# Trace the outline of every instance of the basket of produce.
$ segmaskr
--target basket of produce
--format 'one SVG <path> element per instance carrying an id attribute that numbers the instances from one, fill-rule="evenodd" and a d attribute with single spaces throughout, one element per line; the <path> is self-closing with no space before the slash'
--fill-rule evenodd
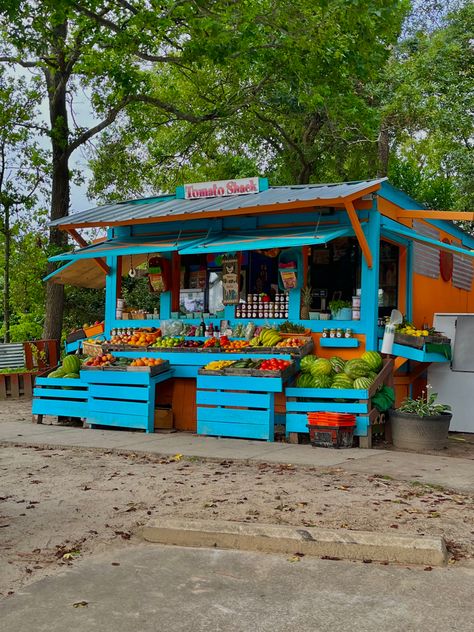
<path id="1" fill-rule="evenodd" d="M 413 326 L 408 325 L 395 332 L 394 343 L 399 344 L 419 349 L 422 349 L 427 344 L 450 344 L 450 339 L 438 333 L 431 329 L 429 330 L 423 330 L 414 328 Z"/>
<path id="2" fill-rule="evenodd" d="M 82 343 L 82 349 L 84 354 L 91 357 L 101 356 L 104 355 L 105 350 L 101 343 L 95 341 L 87 340 Z"/>
<path id="3" fill-rule="evenodd" d="M 310 329 L 298 324 L 293 323 L 286 321 L 280 324 L 278 328 L 278 332 L 281 338 L 291 338 L 299 336 L 307 336 L 311 333 Z"/>
<path id="4" fill-rule="evenodd" d="M 311 353 L 314 347 L 314 343 L 312 338 L 301 335 L 301 336 L 284 337 L 276 346 L 276 349 L 283 351 L 287 351 L 292 354 L 295 354 L 299 356 L 303 356 Z"/>
<path id="5" fill-rule="evenodd" d="M 265 360 L 261 361 L 258 368 L 253 369 L 252 375 L 256 377 L 279 377 L 283 379 L 287 379 L 293 375 L 296 371 L 296 364 L 292 361 L 275 358 Z"/>
<path id="6" fill-rule="evenodd" d="M 226 360 L 219 360 L 217 361 L 212 361 L 210 362 L 202 368 L 198 370 L 198 375 L 225 375 L 225 370 L 235 363 L 234 361 Z"/>
<path id="7" fill-rule="evenodd" d="M 262 328 L 259 333 L 253 336 L 249 341 L 249 346 L 245 348 L 245 351 L 251 353 L 256 351 L 260 353 L 265 352 L 271 352 L 272 348 L 276 346 L 282 339 L 281 333 L 272 328 Z"/>
<path id="8" fill-rule="evenodd" d="M 86 359 L 82 365 L 80 370 L 102 370 L 107 366 L 111 366 L 117 359 L 111 354 L 103 353 L 103 354 L 92 356 Z"/>
<path id="9" fill-rule="evenodd" d="M 151 376 L 156 375 L 168 371 L 170 367 L 169 361 L 158 358 L 143 357 L 133 360 L 126 368 L 127 371 L 132 372 L 148 372 Z M 115 367 L 109 367 L 113 369 Z"/>
<path id="10" fill-rule="evenodd" d="M 257 360 L 249 358 L 238 360 L 232 363 L 232 365 L 225 369 L 225 375 L 231 375 L 252 376 L 254 371 L 262 364 L 262 360 Z"/>

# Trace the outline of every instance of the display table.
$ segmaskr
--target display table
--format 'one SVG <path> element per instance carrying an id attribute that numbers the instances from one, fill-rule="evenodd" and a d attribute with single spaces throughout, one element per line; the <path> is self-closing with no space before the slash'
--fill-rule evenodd
<path id="1" fill-rule="evenodd" d="M 275 393 L 283 391 L 285 379 L 281 377 L 212 376 L 198 375 L 197 382 L 197 434 L 227 437 L 236 437 L 250 439 L 262 439 L 268 441 L 274 441 L 274 426 L 275 422 L 274 401 Z"/>
<path id="2" fill-rule="evenodd" d="M 62 417 L 72 417 L 83 418 L 87 416 L 88 402 L 88 384 L 81 379 L 40 377 L 36 379 L 33 394 L 32 412 L 34 416 L 34 420 L 41 424 L 44 415 L 48 415 Z"/>
<path id="3" fill-rule="evenodd" d="M 154 375 L 146 371 L 85 370 L 80 372 L 81 381 L 87 385 L 89 397 L 86 416 L 87 420 L 91 427 L 102 426 L 111 426 L 125 428 L 142 429 L 149 433 L 154 432 L 155 386 L 173 377 L 175 371 L 169 370 Z"/>

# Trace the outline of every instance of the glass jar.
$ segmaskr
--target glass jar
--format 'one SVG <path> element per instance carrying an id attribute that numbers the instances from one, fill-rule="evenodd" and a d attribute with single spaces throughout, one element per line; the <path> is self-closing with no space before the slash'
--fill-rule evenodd
<path id="1" fill-rule="evenodd" d="M 329 332 L 329 337 L 332 338 L 336 338 L 336 329 L 332 328 L 331 328 Z"/>
<path id="2" fill-rule="evenodd" d="M 324 338 L 328 338 L 329 336 L 329 330 L 328 328 L 324 328 L 322 332 L 322 337 Z"/>
<path id="3" fill-rule="evenodd" d="M 352 329 L 348 328 L 345 330 L 344 337 L 347 338 L 352 338 Z"/>
<path id="4" fill-rule="evenodd" d="M 342 338 L 344 334 L 342 329 L 340 328 L 339 327 L 336 331 L 336 338 Z"/>

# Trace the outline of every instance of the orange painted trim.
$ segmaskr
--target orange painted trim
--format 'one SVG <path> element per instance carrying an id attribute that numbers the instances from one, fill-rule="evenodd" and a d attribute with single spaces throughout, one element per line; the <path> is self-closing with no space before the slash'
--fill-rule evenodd
<path id="1" fill-rule="evenodd" d="M 373 265 L 372 256 L 369 245 L 366 238 L 361 226 L 358 216 L 355 210 L 354 206 L 351 201 L 346 201 L 345 205 L 350 221 L 354 231 L 357 238 L 366 262 L 369 269 L 372 269 Z"/>
<path id="2" fill-rule="evenodd" d="M 290 202 L 274 204 L 266 206 L 258 206 L 250 207 L 228 211 L 218 210 L 179 215 L 147 218 L 132 220 L 127 220 L 116 222 L 87 222 L 76 224 L 72 223 L 58 227 L 67 231 L 72 228 L 78 227 L 134 225 L 175 221 L 189 221 L 197 219 L 204 219 L 217 217 L 222 218 L 224 213 L 224 217 L 230 217 L 246 215 L 256 215 L 272 213 L 284 213 L 289 210 L 293 210 L 297 209 L 304 211 L 319 207 L 336 206 L 341 205 L 347 208 L 346 203 L 350 203 L 362 197 L 379 189 L 381 185 L 376 184 L 344 197 Z"/>
<path id="3" fill-rule="evenodd" d="M 402 210 L 399 206 L 388 200 L 384 198 L 379 196 L 377 202 L 377 207 L 381 215 L 389 218 L 397 222 L 399 214 Z M 411 227 L 411 222 L 408 222 L 404 225 Z"/>
<path id="4" fill-rule="evenodd" d="M 68 234 L 82 247 L 86 247 L 89 245 L 76 230 L 72 228 L 73 229 L 67 229 Z M 94 258 L 93 261 L 106 275 L 110 274 L 110 269 L 108 265 L 100 258 Z"/>
<path id="5" fill-rule="evenodd" d="M 448 221 L 453 220 L 474 221 L 474 212 L 452 211 L 419 210 L 400 210 L 398 213 L 398 218 L 403 219 L 424 219 L 428 221 L 431 219 L 442 220 L 446 220 Z"/>

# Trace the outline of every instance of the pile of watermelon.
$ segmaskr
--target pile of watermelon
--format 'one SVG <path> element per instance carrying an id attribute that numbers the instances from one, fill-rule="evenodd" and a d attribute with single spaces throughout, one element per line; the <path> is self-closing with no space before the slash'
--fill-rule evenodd
<path id="1" fill-rule="evenodd" d="M 303 357 L 301 361 L 301 373 L 296 380 L 296 386 L 302 388 L 312 388 L 359 389 L 364 390 L 369 389 L 383 366 L 382 356 L 377 351 L 365 351 L 360 358 L 345 361 L 336 355 L 329 359 L 319 358 L 313 355 Z"/>
<path id="2" fill-rule="evenodd" d="M 78 356 L 74 355 L 67 355 L 63 360 L 61 366 L 60 366 L 48 375 L 48 378 L 60 378 L 79 379 L 79 371 L 81 366 L 81 362 Z"/>

